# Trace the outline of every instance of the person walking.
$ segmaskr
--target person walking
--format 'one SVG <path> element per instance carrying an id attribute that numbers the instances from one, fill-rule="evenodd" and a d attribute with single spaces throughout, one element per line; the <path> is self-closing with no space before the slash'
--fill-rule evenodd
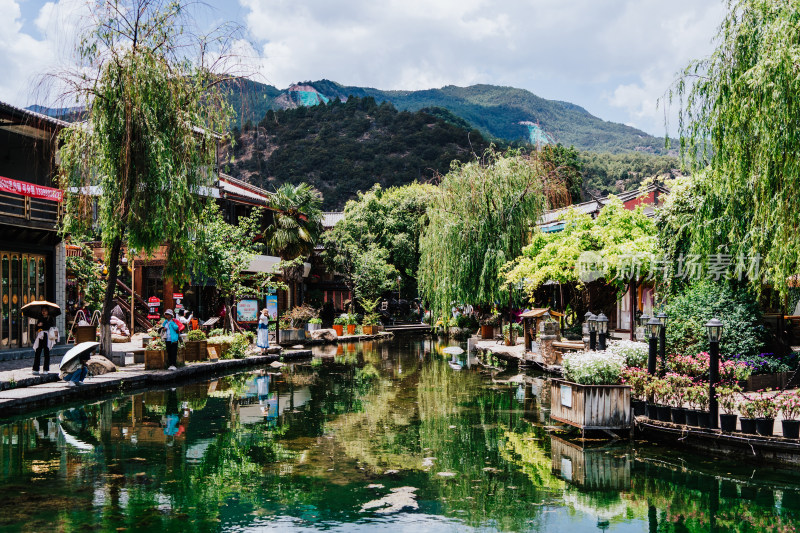
<path id="1" fill-rule="evenodd" d="M 166 347 L 166 351 L 168 360 L 169 370 L 176 370 L 177 358 L 178 342 L 180 338 L 179 331 L 179 327 L 174 317 L 174 312 L 170 309 L 165 310 L 165 317 L 163 325 L 164 331 L 164 338 Z"/>
<path id="2" fill-rule="evenodd" d="M 43 371 L 46 375 L 49 371 L 50 359 L 50 351 L 59 337 L 59 333 L 56 327 L 54 318 L 50 316 L 49 310 L 44 306 L 36 324 L 36 338 L 33 347 L 35 353 L 32 371 L 33 374 L 39 374 L 41 355 L 44 351 L 44 358 Z"/>
<path id="3" fill-rule="evenodd" d="M 262 356 L 269 347 L 269 316 L 268 311 L 265 307 L 261 313 L 258 324 L 257 341 L 257 347 L 261 348 Z"/>

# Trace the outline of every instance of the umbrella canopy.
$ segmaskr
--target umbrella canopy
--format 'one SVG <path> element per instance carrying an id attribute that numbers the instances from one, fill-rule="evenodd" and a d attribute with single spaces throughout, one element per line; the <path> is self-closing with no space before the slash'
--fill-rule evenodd
<path id="1" fill-rule="evenodd" d="M 56 317 L 60 315 L 62 311 L 58 305 L 51 302 L 45 301 L 32 301 L 21 308 L 22 314 L 27 317 L 38 319 L 42 317 L 42 310 L 46 308 L 48 311 L 50 317 Z"/>
<path id="2" fill-rule="evenodd" d="M 91 341 L 89 342 L 84 342 L 77 345 L 72 348 L 63 356 L 59 369 L 66 372 L 74 371 L 74 368 L 71 368 L 81 357 L 94 351 L 100 344 L 99 342 Z"/>

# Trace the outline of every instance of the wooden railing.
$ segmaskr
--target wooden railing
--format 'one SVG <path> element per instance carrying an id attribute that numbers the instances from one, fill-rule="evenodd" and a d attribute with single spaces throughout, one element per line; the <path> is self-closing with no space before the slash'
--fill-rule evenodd
<path id="1" fill-rule="evenodd" d="M 56 224 L 60 216 L 61 204 L 55 201 L 38 199 L 5 192 L 0 192 L 0 215 L 15 217 L 26 220 Z"/>

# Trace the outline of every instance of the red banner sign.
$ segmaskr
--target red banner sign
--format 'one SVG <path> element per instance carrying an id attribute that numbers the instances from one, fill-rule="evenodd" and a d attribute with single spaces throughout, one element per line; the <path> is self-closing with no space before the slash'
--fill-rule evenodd
<path id="1" fill-rule="evenodd" d="M 43 186 L 4 177 L 0 175 L 0 191 L 12 193 L 44 200 L 49 200 L 58 202 L 62 202 L 63 198 L 63 191 L 60 189 Z"/>

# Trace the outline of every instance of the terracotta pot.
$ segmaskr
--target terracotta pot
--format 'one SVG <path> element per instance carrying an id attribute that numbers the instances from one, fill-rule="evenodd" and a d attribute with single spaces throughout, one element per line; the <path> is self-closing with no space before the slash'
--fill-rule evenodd
<path id="1" fill-rule="evenodd" d="M 347 327 L 347 332 L 349 335 L 353 335 L 355 334 L 356 326 L 355 324 L 348 324 Z"/>
<path id="2" fill-rule="evenodd" d="M 363 327 L 362 325 L 362 330 L 365 335 L 373 335 L 376 333 L 375 330 L 375 326 L 371 325 L 364 325 Z"/>
<path id="3" fill-rule="evenodd" d="M 145 350 L 145 370 L 158 370 L 166 368 L 165 359 L 165 350 Z"/>
<path id="4" fill-rule="evenodd" d="M 341 325 L 336 325 L 336 324 L 332 326 L 332 327 L 337 334 L 337 336 L 342 336 L 343 334 L 343 326 Z"/>

